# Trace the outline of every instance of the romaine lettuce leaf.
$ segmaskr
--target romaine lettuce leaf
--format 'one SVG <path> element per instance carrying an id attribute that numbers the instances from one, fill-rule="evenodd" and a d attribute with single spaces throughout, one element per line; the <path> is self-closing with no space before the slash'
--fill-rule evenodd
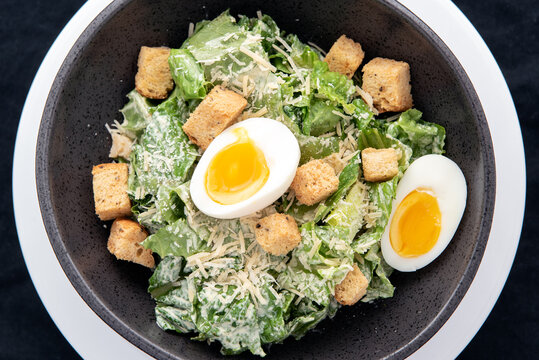
<path id="1" fill-rule="evenodd" d="M 369 302 L 376 299 L 392 297 L 394 292 L 394 287 L 390 282 L 388 278 L 391 274 L 393 270 L 383 259 L 379 244 L 375 243 L 365 255 L 356 255 L 359 261 L 358 266 L 362 272 L 367 278 L 369 280 L 369 284 L 366 296 L 360 301 L 365 302 Z"/>
<path id="2" fill-rule="evenodd" d="M 171 95 L 167 100 L 159 105 L 153 113 L 152 118 L 138 144 L 134 145 L 131 157 L 132 179 L 130 183 L 130 192 L 137 199 L 143 198 L 148 194 L 156 194 L 160 186 L 166 185 L 172 187 L 178 186 L 187 179 L 198 155 L 197 147 L 190 143 L 188 138 L 184 133 L 181 126 L 187 115 L 185 102 L 180 98 Z"/>
<path id="3" fill-rule="evenodd" d="M 302 124 L 302 132 L 306 135 L 319 136 L 328 132 L 335 131 L 335 126 L 343 119 L 334 113 L 334 111 L 339 111 L 337 107 L 328 100 L 313 99 L 307 109 L 307 115 Z"/>
<path id="4" fill-rule="evenodd" d="M 319 94 L 332 101 L 340 104 L 344 109 L 347 114 L 353 114 L 356 107 L 349 103 L 356 92 L 355 86 L 352 80 L 349 80 L 346 76 L 339 73 L 330 71 L 327 63 L 318 60 L 314 62 L 314 67 L 311 75 L 312 77 L 311 82 Z"/>
<path id="5" fill-rule="evenodd" d="M 292 319 L 287 325 L 291 336 L 292 336 L 297 340 L 304 336 L 306 332 L 315 327 L 320 322 L 327 317 L 332 318 L 335 314 L 339 307 L 339 306 L 335 299 L 331 297 L 327 305 L 322 306 L 308 299 L 303 299 L 300 303 L 298 307 L 293 310 Z"/>
<path id="6" fill-rule="evenodd" d="M 335 286 L 342 281 L 348 272 L 352 269 L 353 261 L 353 251 L 344 239 L 348 237 L 347 229 L 323 226 L 318 226 L 311 222 L 302 225 L 301 230 L 302 240 L 299 246 L 293 250 L 292 258 L 285 271 L 279 275 L 278 282 L 282 287 L 298 293 L 322 306 L 328 306 L 332 299 Z"/>
<path id="7" fill-rule="evenodd" d="M 303 164 L 313 159 L 320 159 L 328 156 L 334 153 L 339 152 L 339 145 L 340 139 L 337 137 L 320 137 L 301 135 L 297 135 L 298 144 L 299 144 L 301 153 L 300 164 Z"/>
<path id="8" fill-rule="evenodd" d="M 319 206 L 316 213 L 315 217 L 314 222 L 324 219 L 335 206 L 343 197 L 347 193 L 350 188 L 357 180 L 360 175 L 360 169 L 359 165 L 360 161 L 359 152 L 353 156 L 345 167 L 342 171 L 339 176 L 339 185 L 337 191 L 334 193 Z"/>
<path id="9" fill-rule="evenodd" d="M 160 229 L 154 234 L 149 236 L 141 243 L 145 248 L 149 249 L 158 254 L 163 258 L 168 255 L 179 257 L 177 256 L 187 257 L 202 251 L 208 251 L 207 242 L 199 237 L 189 226 L 185 219 L 181 218 L 172 224 Z"/>
<path id="10" fill-rule="evenodd" d="M 126 133 L 131 135 L 132 138 L 139 136 L 146 127 L 152 118 L 152 114 L 155 108 L 150 99 L 146 98 L 139 94 L 136 90 L 133 90 L 127 94 L 129 101 L 120 111 L 123 116 L 123 122 L 121 123 L 121 127 Z"/>
<path id="11" fill-rule="evenodd" d="M 368 195 L 365 184 L 359 181 L 356 181 L 344 198 L 339 201 L 335 206 L 333 210 L 327 217 L 326 222 L 331 226 L 348 228 L 349 232 L 348 241 L 351 242 L 354 237 L 364 224 L 364 220 L 365 206 L 369 203 L 364 200 Z"/>
<path id="12" fill-rule="evenodd" d="M 421 119 L 422 113 L 415 109 L 411 109 L 402 113 L 398 120 L 387 125 L 387 134 L 399 140 L 410 147 L 413 150 L 412 161 L 424 155 L 431 154 L 443 154 L 445 141 L 445 129 L 441 126 L 437 124 L 427 122 Z"/>
<path id="13" fill-rule="evenodd" d="M 184 100 L 197 99 L 202 99 L 206 96 L 205 79 L 203 70 L 201 66 L 187 49 L 171 49 L 168 61 L 173 79 L 177 87 L 179 88 L 181 96 Z"/>

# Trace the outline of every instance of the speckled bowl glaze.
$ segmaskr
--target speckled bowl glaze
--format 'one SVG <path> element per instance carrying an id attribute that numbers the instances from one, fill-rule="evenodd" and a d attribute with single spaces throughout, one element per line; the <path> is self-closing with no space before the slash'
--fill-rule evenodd
<path id="1" fill-rule="evenodd" d="M 429 339 L 451 315 L 468 288 L 478 267 L 488 238 L 494 205 L 495 167 L 489 131 L 480 103 L 469 80 L 456 59 L 442 41 L 419 19 L 398 3 L 389 0 L 309 1 L 286 0 L 268 1 L 229 0 L 225 1 L 119 0 L 107 7 L 88 27 L 67 56 L 51 89 L 41 123 L 37 151 L 37 178 L 40 206 L 50 241 L 66 274 L 83 299 L 111 327 L 131 342 L 154 357 L 166 359 L 207 359 L 219 357 L 219 345 L 193 341 L 186 336 L 160 330 L 155 323 L 154 303 L 146 291 L 150 271 L 137 265 L 115 260 L 105 248 L 109 230 L 94 214 L 91 180 L 91 165 L 107 162 L 110 139 L 104 125 L 122 116 L 117 112 L 126 102 L 125 96 L 134 86 L 137 56 L 140 45 L 177 47 L 185 40 L 189 23 L 214 17 L 227 8 L 235 15 L 239 13 L 253 16 L 258 9 L 272 16 L 283 30 L 298 34 L 302 40 L 314 42 L 326 49 L 343 33 L 360 41 L 368 59 L 379 56 L 407 61 L 411 66 L 413 95 L 416 107 L 424 112 L 424 118 L 442 124 L 447 130 L 447 156 L 457 162 L 465 174 L 468 186 L 468 204 L 457 234 L 443 254 L 429 266 L 414 273 L 394 273 L 392 280 L 396 286 L 395 296 L 390 299 L 341 309 L 333 319 L 326 320 L 299 341 L 290 339 L 269 349 L 268 359 L 323 359 L 402 358 L 411 354 Z M 250 358 L 247 353 L 236 358 Z"/>

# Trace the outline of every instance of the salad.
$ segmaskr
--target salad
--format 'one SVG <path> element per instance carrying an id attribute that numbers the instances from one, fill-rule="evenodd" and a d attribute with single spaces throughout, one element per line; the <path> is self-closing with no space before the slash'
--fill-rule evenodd
<path id="1" fill-rule="evenodd" d="M 298 340 L 325 318 L 332 318 L 340 307 L 394 296 L 394 289 L 389 277 L 399 262 L 434 257 L 445 248 L 459 223 L 447 225 L 448 211 L 427 173 L 444 158 L 445 130 L 442 126 L 422 120 L 422 113 L 413 108 L 408 63 L 376 57 L 363 67 L 363 76 L 355 73 L 365 57 L 360 45 L 343 35 L 327 54 L 314 44 L 304 42 L 296 35 L 283 32 L 269 15 L 232 17 L 227 11 L 214 19 L 191 24 L 188 37 L 179 49 L 141 48 L 135 89 L 128 94 L 128 102 L 121 110 L 123 121 L 107 126 L 114 142 L 109 155 L 118 161 L 93 167 L 96 212 L 102 220 L 114 220 L 107 248 L 118 258 L 154 268 L 147 291 L 155 301 L 156 324 L 162 329 L 192 335 L 194 340 L 220 341 L 223 354 L 236 354 L 246 351 L 264 357 L 264 344 L 279 343 L 291 336 Z M 299 150 L 298 157 L 280 155 L 283 162 L 292 162 L 293 173 L 282 191 L 268 204 L 254 201 L 245 214 L 234 217 L 211 215 L 195 200 L 194 183 L 203 188 L 210 182 L 210 170 L 195 176 L 205 156 L 214 156 L 227 147 L 217 148 L 220 137 L 243 125 L 263 119 L 281 124 Z M 410 240 L 391 225 L 391 239 L 383 245 L 396 207 L 399 220 L 427 211 L 418 224 L 427 234 L 413 234 L 412 238 L 434 237 L 433 241 L 410 245 Z M 268 129 L 267 140 L 252 145 L 264 150 L 263 159 L 270 159 L 272 150 L 285 146 L 284 135 L 273 138 Z M 399 197 L 396 190 L 413 162 L 415 178 L 405 182 L 411 190 Z M 228 198 L 217 191 L 213 201 L 226 209 Z M 384 246 L 394 250 L 391 267 L 386 260 Z M 401 266 L 405 272 L 427 264 Z M 457 216 L 461 205 L 448 206 Z M 276 171 L 268 160 L 269 174 Z M 414 188 L 421 194 L 411 199 Z M 443 162 L 439 172 L 447 175 Z"/>

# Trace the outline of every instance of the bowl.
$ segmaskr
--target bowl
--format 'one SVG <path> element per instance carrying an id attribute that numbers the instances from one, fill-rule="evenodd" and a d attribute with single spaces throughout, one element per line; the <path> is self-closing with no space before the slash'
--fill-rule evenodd
<path id="1" fill-rule="evenodd" d="M 290 359 L 299 358 L 403 358 L 417 350 L 444 324 L 460 302 L 475 275 L 488 239 L 494 206 L 495 182 L 495 165 L 489 131 L 481 105 L 471 83 L 457 60 L 441 40 L 417 17 L 395 1 L 377 0 L 327 2 L 321 1 L 279 1 L 271 2 L 234 0 L 209 2 L 121 0 L 112 3 L 89 25 L 68 54 L 57 75 L 48 97 L 40 126 L 36 155 L 37 188 L 43 220 L 54 251 L 67 276 L 86 303 L 112 328 L 132 343 L 156 358 L 185 359 L 207 359 L 219 356 L 219 345 L 192 341 L 189 336 L 160 330 L 155 323 L 154 302 L 146 291 L 150 271 L 139 266 L 115 260 L 105 248 L 110 226 L 98 220 L 94 213 L 90 168 L 95 164 L 107 162 L 110 139 L 104 125 L 121 116 L 118 111 L 126 102 L 125 95 L 133 89 L 138 51 L 141 45 L 178 47 L 185 40 L 189 23 L 213 18 L 229 7 L 233 15 L 242 14 L 254 16 L 258 9 L 272 16 L 283 30 L 298 34 L 303 41 L 312 41 L 327 50 L 338 36 L 346 34 L 360 42 L 366 53 L 366 61 L 375 56 L 388 57 L 406 61 L 411 65 L 413 95 L 416 107 L 424 112 L 424 119 L 441 124 L 447 131 L 446 154 L 462 168 L 468 184 L 468 202 L 460 227 L 446 251 L 429 266 L 412 274 L 394 273 L 391 278 L 397 289 L 393 298 L 340 309 L 335 318 L 325 320 L 300 340 L 289 339 L 269 349 L 268 358 Z M 250 358 L 247 353 L 237 358 Z"/>

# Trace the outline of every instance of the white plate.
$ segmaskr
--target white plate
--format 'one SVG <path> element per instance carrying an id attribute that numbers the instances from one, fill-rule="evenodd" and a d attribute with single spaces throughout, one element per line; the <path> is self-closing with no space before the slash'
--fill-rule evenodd
<path id="1" fill-rule="evenodd" d="M 451 317 L 433 337 L 410 357 L 414 359 L 455 358 L 475 335 L 494 305 L 502 289 L 512 264 L 518 243 L 523 219 L 525 196 L 525 173 L 524 152 L 518 119 L 508 88 L 495 60 L 478 33 L 453 3 L 448 0 L 399 0 L 427 24 L 449 47 L 465 69 L 481 101 L 491 132 L 496 164 L 496 201 L 491 232 L 485 252 L 476 275 L 467 293 Z M 32 84 L 21 117 L 15 149 L 13 173 L 13 194 L 16 223 L 22 250 L 32 280 L 43 303 L 57 326 L 76 351 L 85 359 L 111 359 L 116 358 L 147 359 L 150 357 L 123 338 L 102 321 L 86 304 L 71 285 L 60 266 L 49 243 L 42 220 L 38 203 L 35 178 L 35 151 L 40 120 L 48 94 L 56 74 L 73 44 L 88 25 L 112 0 L 89 0 L 75 15 L 60 34 L 46 56 Z"/>

